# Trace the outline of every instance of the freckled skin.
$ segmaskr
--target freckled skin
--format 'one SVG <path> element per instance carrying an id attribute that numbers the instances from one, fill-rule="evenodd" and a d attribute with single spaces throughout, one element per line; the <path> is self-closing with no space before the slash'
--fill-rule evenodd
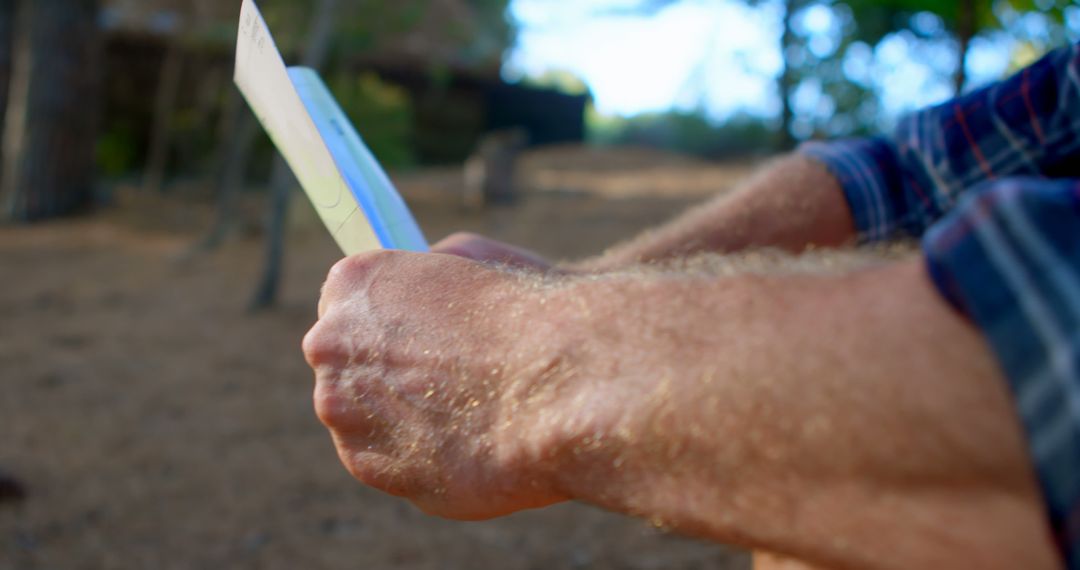
<path id="1" fill-rule="evenodd" d="M 319 324 L 305 337 L 304 352 L 317 374 L 314 405 L 321 420 L 330 427 L 344 464 L 362 481 L 396 495 L 409 497 L 427 511 L 465 519 L 489 518 L 566 499 L 552 491 L 540 497 L 526 480 L 534 470 L 512 456 L 518 451 L 501 437 L 514 428 L 501 413 L 500 402 L 518 371 L 528 371 L 543 356 L 522 332 L 537 317 L 522 313 L 535 296 L 522 278 L 450 255 L 416 256 L 393 251 L 348 258 L 334 267 L 324 289 Z M 525 494 L 516 490 L 522 485 L 531 487 Z M 446 326 L 433 325 L 433 318 Z"/>
<path id="2" fill-rule="evenodd" d="M 1059 568 L 1020 429 L 1003 380 L 978 332 L 947 308 L 929 281 L 917 252 L 883 264 L 831 263 L 827 271 L 782 271 L 768 255 L 686 257 L 699 252 L 732 252 L 759 245 L 800 251 L 810 245 L 835 246 L 851 240 L 851 222 L 835 179 L 808 162 L 792 157 L 775 164 L 742 191 L 715 201 L 598 259 L 553 270 L 538 256 L 475 236 L 456 236 L 426 255 L 386 251 L 349 258 L 331 270 L 320 305 L 320 320 L 304 340 L 305 355 L 316 372 L 315 410 L 331 431 L 342 461 L 359 480 L 412 501 L 429 513 L 467 521 L 486 518 L 577 499 L 699 536 L 781 554 L 804 564 L 761 555 L 759 569 L 791 568 Z M 635 270 L 632 263 L 672 261 L 680 263 Z"/>

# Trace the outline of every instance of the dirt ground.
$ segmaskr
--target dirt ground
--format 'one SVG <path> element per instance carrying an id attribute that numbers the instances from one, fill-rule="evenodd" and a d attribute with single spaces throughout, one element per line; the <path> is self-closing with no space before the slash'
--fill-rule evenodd
<path id="1" fill-rule="evenodd" d="M 129 196 L 95 217 L 26 228 L 0 227 L 0 470 L 27 483 L 27 498 L 19 504 L 0 504 L 0 569 L 400 568 L 404 569 L 747 568 L 747 556 L 733 550 L 668 534 L 640 522 L 579 505 L 566 505 L 486 523 L 456 523 L 429 518 L 405 503 L 359 486 L 340 467 L 328 437 L 310 409 L 311 376 L 298 349 L 302 335 L 313 322 L 318 287 L 338 252 L 301 201 L 294 210 L 281 308 L 253 316 L 244 311 L 259 269 L 259 236 L 243 230 L 216 253 L 186 255 L 209 219 L 210 206 L 183 199 L 180 192 L 166 198 Z M 468 214 L 456 205 L 461 173 L 447 168 L 396 177 L 432 242 L 455 230 L 472 230 L 524 245 L 561 260 L 591 254 L 670 216 L 706 195 L 730 187 L 748 168 L 710 165 L 644 151 L 609 152 L 564 147 L 530 154 L 522 169 L 523 200 L 516 206 Z"/>

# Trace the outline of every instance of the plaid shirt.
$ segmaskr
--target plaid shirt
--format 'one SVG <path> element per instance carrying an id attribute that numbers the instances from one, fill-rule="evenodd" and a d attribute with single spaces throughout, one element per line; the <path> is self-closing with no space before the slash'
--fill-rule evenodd
<path id="1" fill-rule="evenodd" d="M 859 232 L 867 242 L 904 236 L 921 236 L 930 272 L 943 295 L 982 329 L 1007 376 L 1023 423 L 1057 543 L 1070 569 L 1080 570 L 1080 44 L 1057 50 L 1012 78 L 903 119 L 893 136 L 803 145 L 799 152 L 825 164 L 842 184 Z"/>

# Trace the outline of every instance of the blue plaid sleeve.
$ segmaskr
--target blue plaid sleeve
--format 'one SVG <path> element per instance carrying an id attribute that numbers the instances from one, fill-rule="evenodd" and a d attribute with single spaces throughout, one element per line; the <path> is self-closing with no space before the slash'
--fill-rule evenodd
<path id="1" fill-rule="evenodd" d="M 1080 177 L 1080 44 L 1055 51 L 1012 77 L 935 107 L 929 108 L 902 119 L 892 136 L 832 142 L 814 142 L 803 145 L 798 152 L 825 165 L 841 183 L 862 240 L 872 242 L 906 236 L 919 236 L 952 209 L 965 191 L 984 182 L 1016 176 Z"/>
<path id="2" fill-rule="evenodd" d="M 985 183 L 961 199 L 958 206 L 924 236 L 923 244 L 929 268 L 939 288 L 981 328 L 1006 374 L 1028 439 L 1030 452 L 1046 502 L 1052 527 L 1070 569 L 1080 569 L 1080 180 L 1017 178 Z"/>

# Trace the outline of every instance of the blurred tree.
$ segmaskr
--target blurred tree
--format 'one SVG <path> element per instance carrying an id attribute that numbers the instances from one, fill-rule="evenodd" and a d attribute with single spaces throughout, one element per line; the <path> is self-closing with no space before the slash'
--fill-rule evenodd
<path id="1" fill-rule="evenodd" d="M 782 0 L 782 6 L 783 14 L 780 40 L 781 70 L 777 78 L 777 89 L 781 103 L 780 124 L 777 144 L 778 150 L 784 151 L 789 150 L 798 143 L 793 130 L 795 116 L 794 109 L 794 99 L 798 85 L 798 75 L 797 64 L 793 61 L 800 39 L 794 30 L 794 19 L 797 11 L 805 6 L 807 0 Z"/>
<path id="2" fill-rule="evenodd" d="M 958 62 L 953 71 L 952 81 L 958 93 L 969 83 L 967 63 L 974 38 L 1003 30 L 1019 41 L 1024 63 L 1029 63 L 1033 56 L 1062 43 L 1067 36 L 1067 15 L 1069 10 L 1080 10 L 1080 0 L 958 0 L 951 2 L 936 0 L 741 0 L 748 5 L 777 11 L 781 67 L 775 78 L 779 104 L 777 138 L 777 150 L 787 150 L 807 135 L 842 136 L 868 130 L 881 120 L 878 95 L 872 82 L 858 82 L 847 76 L 845 65 L 852 46 L 869 53 L 885 39 L 899 32 L 909 33 L 920 39 L 937 41 L 950 40 L 954 43 Z M 598 14 L 651 15 L 686 0 L 638 0 L 596 10 Z M 803 16 L 826 9 L 839 33 L 823 42 L 819 30 L 806 30 L 801 24 Z M 1042 30 L 1046 38 L 1025 39 L 1025 31 L 1033 27 Z M 1032 26 L 1031 15 L 1037 15 L 1041 20 Z M 697 67 L 704 68 L 710 63 L 704 58 Z M 808 101 L 818 108 L 807 108 Z M 927 21 L 940 23 L 928 26 Z"/>
<path id="3" fill-rule="evenodd" d="M 744 0 L 749 5 L 759 7 L 766 4 L 778 4 L 781 11 L 781 26 L 778 45 L 781 56 L 781 68 L 775 79 L 777 93 L 781 107 L 779 117 L 780 125 L 776 132 L 776 150 L 788 150 L 794 147 L 798 141 L 793 131 L 795 120 L 795 108 L 794 101 L 800 84 L 801 68 L 807 64 L 804 47 L 805 39 L 796 32 L 795 19 L 800 11 L 817 2 L 810 0 Z M 635 4 L 621 5 L 614 9 L 601 9 L 599 13 L 645 15 L 654 14 L 684 0 L 637 0 Z M 700 69 L 709 62 L 704 60 L 698 63 Z"/>
<path id="4" fill-rule="evenodd" d="M 1010 31 L 1010 35 L 1019 43 L 1013 54 L 1010 71 L 1015 71 L 1032 63 L 1039 57 L 1049 50 L 1065 44 L 1080 37 L 1080 28 L 1076 25 L 1078 20 L 1070 19 L 1069 14 L 1080 17 L 1080 0 L 1006 0 L 999 3 L 995 11 L 1003 29 Z M 1029 20 L 1033 15 L 1038 21 L 1034 27 Z"/>
<path id="5" fill-rule="evenodd" d="M 358 75 L 354 73 L 339 73 L 329 81 L 330 88 L 345 113 L 354 124 L 362 127 L 364 142 L 383 167 L 391 169 L 413 167 L 417 161 L 413 132 L 414 124 L 414 110 L 407 91 L 403 88 L 384 80 L 375 72 L 363 72 Z"/>
<path id="6" fill-rule="evenodd" d="M 872 91 L 865 86 L 849 81 L 844 72 L 844 60 L 847 50 L 855 39 L 851 33 L 858 28 L 854 18 L 833 0 L 778 0 L 780 20 L 779 48 L 781 67 L 776 77 L 776 91 L 780 102 L 779 127 L 777 131 L 776 150 L 790 150 L 806 137 L 849 135 L 860 131 L 867 111 L 874 108 Z M 808 17 L 822 11 L 829 13 L 834 31 L 825 32 L 809 27 L 806 22 Z M 816 108 L 808 109 L 799 105 L 801 95 L 810 94 L 817 103 Z M 749 5 L 763 8 L 771 4 L 766 0 L 745 0 Z"/>
<path id="7" fill-rule="evenodd" d="M 193 253 L 209 251 L 217 248 L 223 243 L 230 232 L 236 215 L 237 202 L 244 185 L 247 166 L 258 135 L 258 123 L 248 110 L 240 93 L 234 86 L 230 86 L 218 128 L 218 143 L 215 152 L 215 162 L 210 175 L 210 184 L 214 190 L 216 204 L 214 220 L 207 233 L 194 247 Z"/>
<path id="8" fill-rule="evenodd" d="M 957 65 L 953 77 L 954 90 L 961 93 L 968 83 L 968 62 L 972 41 L 981 34 L 999 30 L 1012 30 L 1012 34 L 1018 37 L 1023 34 L 1014 29 L 1022 15 L 1038 14 L 1052 25 L 1048 30 L 1053 37 L 1043 45 L 1041 51 L 1063 42 L 1067 9 L 1079 6 L 1077 0 L 958 0 L 954 2 L 941 2 L 937 0 L 847 0 L 857 20 L 856 38 L 873 46 L 889 35 L 900 30 L 910 30 L 918 36 L 925 34 L 915 22 L 918 15 L 931 14 L 939 18 L 956 44 Z"/>
<path id="9" fill-rule="evenodd" d="M 579 77 L 572 72 L 566 70 L 556 69 L 550 69 L 539 75 L 528 76 L 523 80 L 523 84 L 540 88 L 554 89 L 566 94 L 579 95 L 588 94 L 589 90 L 588 85 Z"/>
<path id="10" fill-rule="evenodd" d="M 468 0 L 467 4 L 472 12 L 473 29 L 471 33 L 471 38 L 466 47 L 466 60 L 479 63 L 489 62 L 501 65 L 504 53 L 514 42 L 516 30 L 507 16 L 510 0 Z"/>
<path id="11" fill-rule="evenodd" d="M 23 0 L 17 3 L 18 30 L 14 54 L 14 71 L 10 83 L 4 137 L 2 184 L 6 214 L 16 221 L 33 221 L 63 215 L 88 206 L 93 196 L 98 96 L 100 86 L 98 8 L 97 0 Z"/>
<path id="12" fill-rule="evenodd" d="M 513 43 L 515 28 L 506 16 L 509 0 L 413 0 L 391 3 L 380 0 L 349 0 L 339 8 L 337 43 L 340 48 L 339 55 L 378 54 L 386 59 L 428 66 L 434 74 L 441 73 L 445 67 L 450 66 L 497 72 L 501 66 L 504 53 Z"/>
<path id="13" fill-rule="evenodd" d="M 12 53 L 14 45 L 14 27 L 16 15 L 15 0 L 0 0 L 0 134 L 4 131 L 3 127 L 7 106 L 9 86 L 12 70 Z"/>
<path id="14" fill-rule="evenodd" d="M 953 80 L 955 90 L 958 94 L 967 82 L 966 64 L 972 40 L 980 31 L 998 26 L 993 8 L 994 0 L 957 0 L 953 2 L 941 2 L 937 0 L 847 0 L 858 24 L 855 33 L 857 39 L 871 45 L 876 45 L 889 35 L 900 30 L 910 30 L 920 34 L 919 26 L 913 26 L 914 18 L 920 14 L 932 14 L 940 18 L 949 34 L 956 40 L 958 62 Z"/>
<path id="15" fill-rule="evenodd" d="M 149 134 L 142 183 L 143 191 L 153 192 L 162 191 L 169 169 L 169 161 L 176 151 L 176 138 L 190 142 L 192 131 L 197 131 L 205 137 L 223 141 L 230 137 L 220 135 L 222 129 L 235 129 L 244 108 L 230 81 L 223 81 L 222 68 L 214 67 L 185 75 L 185 70 L 192 67 L 189 63 L 216 46 L 233 44 L 235 31 L 231 23 L 222 35 L 220 18 L 215 14 L 221 8 L 214 6 L 214 0 L 163 0 L 155 17 L 156 24 L 164 33 L 165 49 L 153 98 L 153 119 Z M 228 148 L 214 154 L 217 159 L 208 176 L 220 179 L 225 166 L 223 158 L 229 156 Z M 183 106 L 181 94 L 201 93 L 194 108 Z M 220 115 L 218 132 L 212 134 L 204 126 Z M 289 3 L 289 16 L 293 20 L 297 3 Z M 282 5 L 272 12 L 278 17 L 284 10 Z M 253 140 L 255 129 L 251 127 L 249 138 Z M 233 105 L 232 96 L 239 104 Z"/>
<path id="16" fill-rule="evenodd" d="M 738 113 L 721 124 L 710 122 L 701 110 L 694 112 L 675 111 L 646 114 L 628 118 L 594 115 L 590 117 L 590 142 L 602 145 L 622 145 L 654 147 L 710 159 L 729 159 L 766 155 L 775 150 L 776 139 L 775 132 L 760 118 Z"/>
<path id="17" fill-rule="evenodd" d="M 168 155 L 172 130 L 171 123 L 176 110 L 185 58 L 184 33 L 183 25 L 181 22 L 168 36 L 166 51 L 162 65 L 155 95 L 154 118 L 150 133 L 147 163 L 144 171 L 143 190 L 149 192 L 161 192 L 168 164 Z M 183 17 L 178 15 L 176 19 L 182 22 Z"/>

